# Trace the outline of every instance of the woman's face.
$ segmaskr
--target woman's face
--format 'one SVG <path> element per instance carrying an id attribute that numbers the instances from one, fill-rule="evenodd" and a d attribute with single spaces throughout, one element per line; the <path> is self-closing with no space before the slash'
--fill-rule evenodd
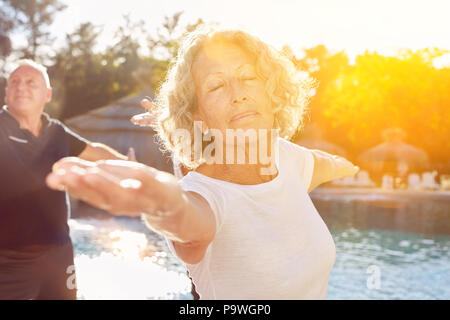
<path id="1" fill-rule="evenodd" d="M 198 109 L 196 115 L 197 119 L 203 121 L 202 128 L 219 129 L 224 135 L 226 129 L 272 129 L 274 122 L 274 115 L 270 100 L 265 91 L 265 82 L 256 75 L 254 58 L 238 46 L 229 42 L 214 40 L 206 43 L 195 59 L 191 71 L 194 79 Z"/>

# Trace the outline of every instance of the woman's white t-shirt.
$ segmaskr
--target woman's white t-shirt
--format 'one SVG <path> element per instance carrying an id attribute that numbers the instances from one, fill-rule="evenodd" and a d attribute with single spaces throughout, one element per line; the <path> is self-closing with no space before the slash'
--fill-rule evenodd
<path id="1" fill-rule="evenodd" d="M 329 275 L 335 260 L 336 251 L 332 236 L 313 204 L 307 192 L 310 184 L 314 167 L 314 158 L 311 151 L 282 139 L 278 139 L 279 152 L 276 161 L 278 172 L 277 177 L 266 183 L 254 185 L 242 185 L 211 178 L 196 172 L 190 172 L 179 182 L 183 190 L 196 192 L 206 199 L 214 212 L 217 226 L 214 240 L 209 246 L 202 260 L 196 264 L 185 264 L 201 299 L 325 299 Z M 172 242 L 168 241 L 171 251 L 176 254 Z"/>

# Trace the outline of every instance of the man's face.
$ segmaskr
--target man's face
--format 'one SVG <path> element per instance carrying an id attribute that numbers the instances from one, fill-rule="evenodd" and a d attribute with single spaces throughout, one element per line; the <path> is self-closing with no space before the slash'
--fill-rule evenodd
<path id="1" fill-rule="evenodd" d="M 11 74 L 8 80 L 6 89 L 5 90 L 5 101 L 10 112 L 24 115 L 37 114 L 41 114 L 46 103 L 50 101 L 52 93 L 51 88 L 47 88 L 43 75 L 37 70 L 30 66 L 25 65 L 18 68 Z"/>

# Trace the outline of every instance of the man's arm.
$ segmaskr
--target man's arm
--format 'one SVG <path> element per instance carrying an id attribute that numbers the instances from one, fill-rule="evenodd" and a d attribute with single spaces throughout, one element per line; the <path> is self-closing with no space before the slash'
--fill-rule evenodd
<path id="1" fill-rule="evenodd" d="M 104 144 L 95 142 L 88 142 L 82 152 L 77 156 L 84 160 L 90 161 L 105 160 L 135 160 L 133 156 L 129 157 L 129 156 L 124 155 L 110 147 Z"/>
<path id="2" fill-rule="evenodd" d="M 332 180 L 354 175 L 359 171 L 359 167 L 355 166 L 349 161 L 342 157 L 330 154 L 320 150 L 311 150 L 314 157 L 314 169 L 312 178 L 310 186 L 308 192 L 310 192 L 319 185 Z"/>
<path id="3" fill-rule="evenodd" d="M 102 143 L 92 142 L 81 136 L 68 127 L 63 123 L 57 120 L 57 122 L 64 130 L 66 135 L 68 135 L 69 147 L 69 152 L 68 156 L 76 156 L 84 160 L 90 161 L 107 160 L 127 160 L 136 161 L 133 148 L 129 148 L 128 155 L 124 155 L 112 148 Z"/>

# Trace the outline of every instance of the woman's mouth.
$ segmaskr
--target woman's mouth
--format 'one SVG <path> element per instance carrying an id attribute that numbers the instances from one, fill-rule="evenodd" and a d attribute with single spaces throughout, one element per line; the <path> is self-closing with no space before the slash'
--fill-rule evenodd
<path id="1" fill-rule="evenodd" d="M 248 112 L 243 112 L 233 116 L 231 119 L 231 122 L 241 120 L 250 117 L 255 116 L 260 114 L 254 111 L 246 111 Z"/>

